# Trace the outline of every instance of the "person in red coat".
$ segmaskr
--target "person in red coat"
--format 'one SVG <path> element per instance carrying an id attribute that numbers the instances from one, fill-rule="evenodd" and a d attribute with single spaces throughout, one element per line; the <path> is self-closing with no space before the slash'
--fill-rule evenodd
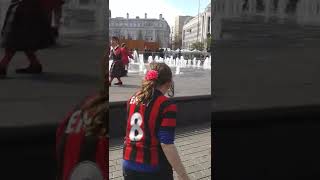
<path id="1" fill-rule="evenodd" d="M 121 48 L 121 53 L 122 61 L 125 67 L 125 76 L 127 76 L 129 63 L 129 56 L 132 60 L 133 56 L 132 55 L 127 48 L 126 44 L 124 43 L 122 43 Z"/>
<path id="2" fill-rule="evenodd" d="M 109 58 L 113 60 L 113 61 L 110 68 L 110 76 L 109 85 L 110 87 L 114 78 L 115 78 L 119 81 L 113 85 L 119 85 L 119 86 L 123 85 L 123 82 L 121 81 L 121 77 L 123 77 L 124 73 L 124 68 L 125 70 L 122 60 L 122 56 L 121 49 L 119 40 L 120 41 L 118 37 L 112 37 L 111 40 L 111 47 L 112 45 L 111 51 L 109 56 L 110 56 Z"/>

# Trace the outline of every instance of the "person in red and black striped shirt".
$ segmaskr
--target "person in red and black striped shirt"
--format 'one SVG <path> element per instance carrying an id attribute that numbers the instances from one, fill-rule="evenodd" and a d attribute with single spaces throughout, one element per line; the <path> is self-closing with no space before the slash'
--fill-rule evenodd
<path id="1" fill-rule="evenodd" d="M 106 52 L 101 62 L 101 75 L 102 77 L 101 86 L 98 91 L 93 93 L 93 95 L 89 96 L 68 114 L 59 125 L 56 134 L 56 146 L 57 168 L 57 180 L 78 180 L 82 179 L 91 180 L 109 180 L 108 165 L 108 121 L 107 117 L 108 113 L 108 90 L 106 85 L 108 69 L 107 64 L 108 52 Z"/>
<path id="2" fill-rule="evenodd" d="M 176 171 L 180 179 L 187 180 L 189 179 L 183 166 L 174 144 L 174 140 L 175 132 L 177 107 L 173 100 L 164 95 L 168 93 L 171 98 L 174 94 L 174 90 L 171 70 L 165 63 L 154 63 L 150 65 L 151 70 L 147 72 L 145 79 L 142 84 L 141 90 L 129 99 L 128 104 L 128 116 L 123 155 L 123 174 L 125 180 L 132 180 L 137 179 L 142 180 L 147 179 L 158 180 L 169 180 L 173 179 L 173 172 L 172 167 Z"/>
<path id="3" fill-rule="evenodd" d="M 57 180 L 66 180 L 91 179 L 108 180 L 107 154 L 108 150 L 107 127 L 107 95 L 102 93 L 98 93 L 87 98 L 72 111 L 66 117 L 59 126 L 56 134 L 56 138 L 57 170 Z"/>

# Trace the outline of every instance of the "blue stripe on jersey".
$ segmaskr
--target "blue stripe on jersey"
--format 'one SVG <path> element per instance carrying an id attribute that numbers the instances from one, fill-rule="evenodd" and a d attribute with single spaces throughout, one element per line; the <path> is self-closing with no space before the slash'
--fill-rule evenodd
<path id="1" fill-rule="evenodd" d="M 133 161 L 123 160 L 123 168 L 127 170 L 131 170 L 139 172 L 146 172 L 150 173 L 157 172 L 160 170 L 159 164 L 158 166 L 153 166 L 145 164 L 138 163 Z"/>
<path id="2" fill-rule="evenodd" d="M 160 143 L 167 144 L 174 144 L 175 134 L 175 129 L 173 128 L 164 128 L 160 127 L 159 129 L 158 136 Z"/>

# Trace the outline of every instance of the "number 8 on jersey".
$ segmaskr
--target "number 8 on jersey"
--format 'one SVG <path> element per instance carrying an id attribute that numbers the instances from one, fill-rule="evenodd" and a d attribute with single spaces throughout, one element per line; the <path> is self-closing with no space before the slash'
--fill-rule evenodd
<path id="1" fill-rule="evenodd" d="M 136 142 L 136 141 L 140 141 L 142 139 L 143 135 L 143 130 L 141 129 L 142 121 L 143 121 L 142 117 L 140 113 L 137 112 L 135 113 L 131 116 L 130 123 L 131 127 L 129 136 L 130 140 Z"/>

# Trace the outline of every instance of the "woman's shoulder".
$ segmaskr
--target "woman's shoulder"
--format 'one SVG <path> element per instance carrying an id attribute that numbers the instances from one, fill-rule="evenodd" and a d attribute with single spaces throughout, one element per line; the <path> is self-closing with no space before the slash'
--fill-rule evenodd
<path id="1" fill-rule="evenodd" d="M 135 92 L 133 95 L 132 94 L 128 100 L 130 102 L 135 101 L 137 97 L 140 93 L 140 91 Z"/>
<path id="2" fill-rule="evenodd" d="M 161 102 L 161 106 L 165 107 L 173 104 L 174 104 L 175 106 L 176 102 L 173 98 L 170 98 L 164 95 L 161 95 L 157 97 L 160 98 L 162 103 Z"/>

